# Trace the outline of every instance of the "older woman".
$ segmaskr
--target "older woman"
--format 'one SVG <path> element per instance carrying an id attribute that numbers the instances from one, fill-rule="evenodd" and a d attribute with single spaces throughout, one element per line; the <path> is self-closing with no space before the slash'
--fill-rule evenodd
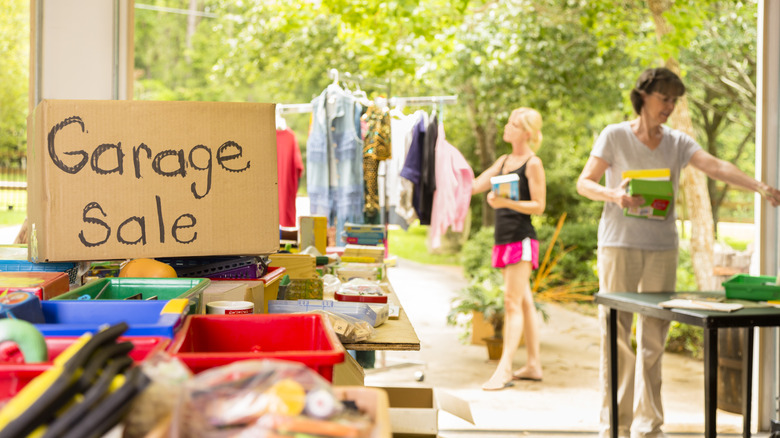
<path id="1" fill-rule="evenodd" d="M 622 177 L 624 171 L 648 169 L 667 169 L 675 195 L 678 191 L 680 172 L 689 164 L 715 179 L 760 193 L 775 207 L 780 201 L 780 191 L 745 174 L 732 164 L 716 158 L 704 150 L 687 134 L 664 125 L 674 110 L 678 98 L 685 93 L 685 86 L 678 76 L 666 68 L 650 68 L 641 73 L 630 96 L 637 118 L 608 126 L 599 135 L 577 183 L 578 193 L 592 200 L 605 202 L 598 230 L 598 269 L 600 293 L 629 292 L 649 293 L 675 290 L 678 249 L 678 238 L 674 212 L 674 202 L 670 202 L 668 215 L 651 219 L 626 215 L 623 210 L 642 206 L 646 201 L 639 195 L 630 196 L 626 191 L 629 180 Z M 630 343 L 632 313 L 618 312 L 618 353 L 619 367 L 618 386 L 619 436 L 644 437 L 664 436 L 661 428 L 664 419 L 661 398 L 661 361 L 669 323 L 658 319 L 639 315 L 637 322 L 637 352 L 635 356 Z M 610 436 L 608 393 L 606 322 L 608 313 L 603 307 L 599 309 L 602 336 L 600 377 L 602 390 L 602 406 L 600 416 L 600 436 Z M 607 176 L 604 185 L 599 184 L 603 176 Z"/>

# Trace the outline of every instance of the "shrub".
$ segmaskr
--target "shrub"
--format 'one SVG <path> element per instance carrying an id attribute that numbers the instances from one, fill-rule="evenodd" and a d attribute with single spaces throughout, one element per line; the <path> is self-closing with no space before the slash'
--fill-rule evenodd
<path id="1" fill-rule="evenodd" d="M 595 269 L 595 265 L 597 245 L 597 225 L 586 223 L 567 223 L 561 230 L 558 239 L 569 251 L 566 255 L 559 260 L 552 272 L 558 275 L 556 285 L 577 283 L 578 284 L 592 284 L 598 281 Z M 543 224 L 537 228 L 537 234 L 540 244 L 540 253 L 544 254 L 555 230 L 555 226 Z M 589 293 L 594 294 L 598 290 L 594 288 Z M 554 248 L 553 255 L 561 249 Z"/>
<path id="2" fill-rule="evenodd" d="M 466 278 L 470 280 L 480 276 L 481 271 L 485 269 L 492 269 L 492 249 L 494 241 L 494 227 L 484 227 L 471 235 L 471 237 L 463 246 L 461 254 L 462 264 Z"/>

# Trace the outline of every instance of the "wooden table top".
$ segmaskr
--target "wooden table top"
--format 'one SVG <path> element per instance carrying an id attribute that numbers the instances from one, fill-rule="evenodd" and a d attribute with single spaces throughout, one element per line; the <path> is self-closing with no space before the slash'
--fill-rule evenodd
<path id="1" fill-rule="evenodd" d="M 400 307 L 399 318 L 395 319 L 389 319 L 381 325 L 375 328 L 376 332 L 372 337 L 365 341 L 356 343 L 347 343 L 343 344 L 347 350 L 364 351 L 386 350 L 401 351 L 420 351 L 420 341 L 402 305 L 389 280 L 381 284 L 388 294 L 388 302 Z"/>

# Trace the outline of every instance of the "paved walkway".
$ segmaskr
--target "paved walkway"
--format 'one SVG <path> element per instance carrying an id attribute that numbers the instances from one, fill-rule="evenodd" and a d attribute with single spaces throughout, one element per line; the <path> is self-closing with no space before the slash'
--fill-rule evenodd
<path id="1" fill-rule="evenodd" d="M 598 371 L 599 351 L 597 318 L 571 311 L 559 305 L 546 304 L 551 319 L 541 327 L 541 347 L 545 376 L 543 382 L 517 382 L 515 386 L 498 392 L 485 392 L 479 388 L 494 370 L 495 362 L 488 362 L 485 346 L 465 345 L 459 341 L 460 329 L 445 324 L 451 298 L 465 283 L 460 268 L 424 265 L 400 259 L 397 266 L 389 269 L 389 277 L 421 340 L 421 352 L 388 352 L 377 355 L 378 367 L 383 357 L 387 365 L 384 369 L 366 370 L 366 386 L 426 386 L 448 391 L 469 402 L 476 425 L 471 424 L 447 413 L 440 413 L 441 436 L 447 438 L 486 436 L 497 438 L 524 436 L 596 436 L 599 399 Z M 674 436 L 703 436 L 703 374 L 701 362 L 675 354 L 666 354 L 665 358 L 663 395 L 666 419 L 665 431 Z M 718 411 L 718 431 L 721 436 L 740 436 L 742 416 Z M 515 366 L 520 367 L 526 358 L 522 347 L 515 357 Z M 415 380 L 420 371 L 425 375 L 422 383 Z"/>

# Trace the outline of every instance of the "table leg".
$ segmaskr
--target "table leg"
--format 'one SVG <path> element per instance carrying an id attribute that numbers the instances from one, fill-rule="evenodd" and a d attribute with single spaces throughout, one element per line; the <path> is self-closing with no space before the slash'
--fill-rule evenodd
<path id="1" fill-rule="evenodd" d="M 716 438 L 716 426 L 717 393 L 718 355 L 717 351 L 718 347 L 718 336 L 717 329 L 713 328 L 705 328 L 703 332 L 704 340 L 704 382 L 705 388 L 704 392 L 705 404 L 705 420 L 704 435 L 708 438 Z"/>
<path id="2" fill-rule="evenodd" d="M 608 373 L 607 392 L 610 398 L 609 418 L 610 424 L 610 433 L 612 438 L 618 438 L 618 394 L 618 364 L 617 341 L 617 310 L 610 307 L 609 314 L 609 318 L 607 326 L 607 336 L 609 344 L 608 352 L 609 356 L 607 359 L 608 369 Z"/>
<path id="3" fill-rule="evenodd" d="M 751 412 L 752 390 L 752 365 L 753 351 L 754 331 L 753 327 L 745 327 L 745 344 L 744 357 L 742 358 L 743 378 L 742 384 L 743 386 L 742 405 L 743 409 L 743 437 L 751 437 Z"/>

